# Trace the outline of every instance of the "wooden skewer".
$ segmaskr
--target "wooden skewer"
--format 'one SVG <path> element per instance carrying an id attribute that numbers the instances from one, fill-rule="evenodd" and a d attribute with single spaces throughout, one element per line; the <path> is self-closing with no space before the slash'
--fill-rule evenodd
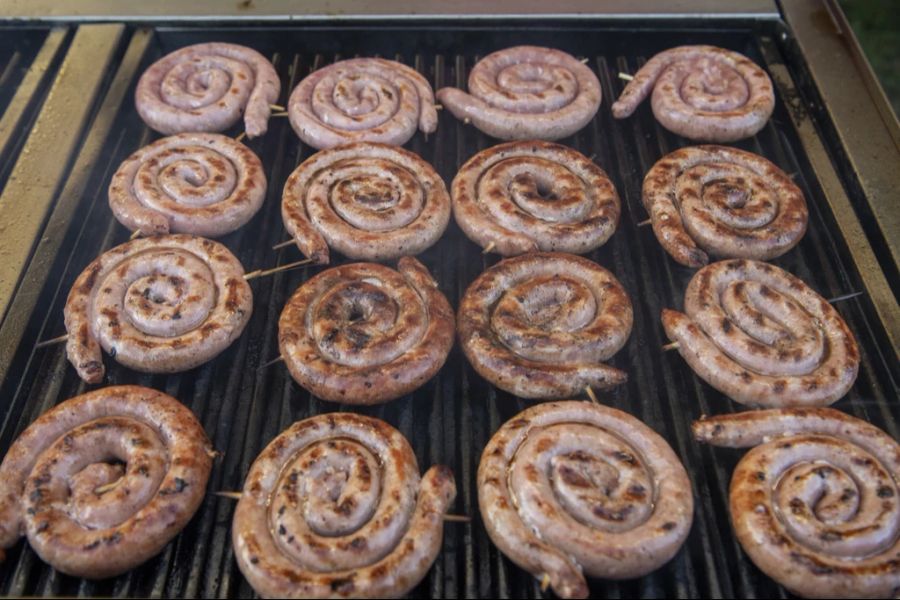
<path id="1" fill-rule="evenodd" d="M 240 500 L 242 496 L 242 492 L 224 491 L 217 491 L 212 494 L 220 497 L 227 498 L 235 500 Z"/>
<path id="2" fill-rule="evenodd" d="M 669 344 L 667 344 L 662 347 L 663 351 L 667 351 L 674 350 L 680 347 L 678 342 L 673 342 Z"/>
<path id="3" fill-rule="evenodd" d="M 240 500 L 242 496 L 242 492 L 226 491 L 211 492 L 216 496 L 236 500 Z M 450 522 L 471 522 L 471 517 L 462 515 L 443 514 L 443 520 Z"/>
<path id="4" fill-rule="evenodd" d="M 542 592 L 546 592 L 549 588 L 551 582 L 549 574 L 545 573 L 541 576 L 540 588 Z"/>
<path id="5" fill-rule="evenodd" d="M 289 115 L 289 113 L 285 111 L 281 111 L 283 112 L 277 112 L 270 114 L 270 117 L 275 118 L 281 117 L 285 117 Z"/>
<path id="6" fill-rule="evenodd" d="M 253 271 L 244 275 L 244 280 L 250 280 L 261 277 L 284 271 L 311 263 L 312 259 L 306 259 L 265 270 L 259 270 Z"/>
<path id="7" fill-rule="evenodd" d="M 652 219 L 648 219 L 650 218 L 647 219 L 638 223 L 637 226 L 639 227 L 643 227 L 651 224 L 652 223 Z"/>
<path id="8" fill-rule="evenodd" d="M 594 403 L 598 405 L 600 404 L 598 399 L 595 394 L 591 386 L 586 386 L 585 390 L 590 400 Z"/>
<path id="9" fill-rule="evenodd" d="M 35 345 L 35 349 L 37 349 L 53 345 L 67 341 L 68 335 L 66 334 L 60 336 L 39 342 Z"/>
<path id="10" fill-rule="evenodd" d="M 618 77 L 623 80 L 630 81 L 634 80 L 634 76 L 626 73 L 618 72 Z"/>
<path id="11" fill-rule="evenodd" d="M 235 139 L 237 142 L 241 142 L 246 136 L 246 133 L 247 132 L 243 131 L 241 133 L 237 135 Z"/>
<path id="12" fill-rule="evenodd" d="M 453 522 L 468 523 L 472 521 L 472 518 L 469 516 L 463 515 L 443 514 L 443 520 L 449 522 Z"/>
<path id="13" fill-rule="evenodd" d="M 286 108 L 283 106 L 275 104 L 270 104 L 269 106 L 272 111 L 286 111 Z"/>
<path id="14" fill-rule="evenodd" d="M 487 254 L 491 252 L 495 247 L 495 243 L 492 241 L 482 250 L 482 254 Z"/>
<path id="15" fill-rule="evenodd" d="M 439 104 L 435 104 L 435 110 L 443 110 L 443 105 Z"/>
<path id="16" fill-rule="evenodd" d="M 589 62 L 589 58 L 583 58 L 579 61 L 583 64 L 587 64 Z"/>
<path id="17" fill-rule="evenodd" d="M 833 303 L 849 299 L 863 295 L 866 292 L 861 291 L 859 292 L 854 292 L 838 296 L 827 301 L 832 304 Z"/>
<path id="18" fill-rule="evenodd" d="M 129 242 L 134 240 L 141 236 L 141 232 L 139 228 L 133 232 L 129 238 Z"/>
<path id="19" fill-rule="evenodd" d="M 277 250 L 291 245 L 294 243 L 294 239 L 289 239 L 272 246 L 272 250 Z"/>
<path id="20" fill-rule="evenodd" d="M 105 493 L 113 489 L 118 486 L 122 479 L 118 479 L 118 480 L 99 486 L 93 490 L 95 494 L 100 495 Z"/>
<path id="21" fill-rule="evenodd" d="M 268 367 L 284 360 L 283 356 L 280 355 L 275 358 L 261 365 L 257 368 L 258 371 Z"/>

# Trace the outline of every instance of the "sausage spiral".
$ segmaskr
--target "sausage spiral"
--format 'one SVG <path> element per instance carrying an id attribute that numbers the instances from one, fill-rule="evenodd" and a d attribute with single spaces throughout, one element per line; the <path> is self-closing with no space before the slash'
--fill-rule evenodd
<path id="1" fill-rule="evenodd" d="M 262 164 L 257 156 L 245 146 L 225 136 L 209 133 L 185 133 L 161 139 L 140 149 L 123 162 L 113 176 L 109 189 L 109 204 L 116 218 L 129 229 L 148 235 L 174 232 L 216 237 L 231 232 L 243 225 L 259 210 L 265 197 L 267 186 Z"/>
<path id="2" fill-rule="evenodd" d="M 618 119 L 629 117 L 652 90 L 652 109 L 656 118 L 666 129 L 690 139 L 715 142 L 732 142 L 754 135 L 765 126 L 774 109 L 774 96 L 772 83 L 766 72 L 742 54 L 718 47 L 698 45 L 677 47 L 658 54 L 649 60 L 634 76 L 612 107 L 613 116 Z"/>
<path id="3" fill-rule="evenodd" d="M 68 357 L 82 379 L 89 383 L 100 383 L 105 373 L 100 347 L 122 364 L 141 372 L 166 373 L 188 370 L 210 360 L 224 350 L 239 336 L 250 317 L 252 309 L 252 294 L 241 265 L 225 246 L 203 238 L 181 234 L 136 239 L 109 250 L 91 263 L 77 278 L 69 294 L 65 308 Z"/>
<path id="4" fill-rule="evenodd" d="M 730 492 L 731 519 L 741 546 L 760 569 L 797 595 L 820 598 L 895 598 L 900 585 L 900 446 L 892 437 L 872 425 L 830 408 L 806 408 L 756 411 L 701 419 L 693 424 L 695 438 L 717 446 L 753 447 L 741 460 L 732 477 Z"/>
<path id="5" fill-rule="evenodd" d="M 762 157 L 734 148 L 707 145 L 680 149 L 661 158 L 645 176 L 643 187 L 643 203 L 650 215 L 654 232 L 666 251 L 679 263 L 691 267 L 699 267 L 708 263 L 708 253 L 725 258 L 747 258 L 766 260 L 780 256 L 795 246 L 805 234 L 808 220 L 808 211 L 802 192 L 781 169 Z"/>
<path id="6" fill-rule="evenodd" d="M 481 60 L 473 67 L 468 80 L 469 94 L 455 88 L 441 88 L 436 94 L 439 101 L 458 119 L 470 120 L 478 129 L 491 136 L 505 140 L 541 139 L 556 140 L 573 134 L 589 123 L 599 108 L 602 97 L 599 81 L 591 69 L 567 53 L 549 48 L 530 46 L 518 46 L 494 52 Z"/>
<path id="7" fill-rule="evenodd" d="M 192 412 L 172 397 L 152 389 L 136 386 L 115 386 L 89 392 L 66 401 L 43 414 L 22 433 L 9 450 L 0 467 L 0 548 L 9 548 L 24 534 L 42 559 L 66 574 L 94 579 L 112 577 L 130 569 L 156 555 L 189 522 L 203 498 L 212 463 L 212 448 L 207 436 Z"/>
<path id="8" fill-rule="evenodd" d="M 539 250 L 584 253 L 603 245 L 616 229 L 620 214 L 620 202 L 613 184 L 602 169 L 577 151 L 557 144 L 537 141 L 522 141 L 498 145 L 478 153 L 463 165 L 452 184 L 453 209 L 456 220 L 468 237 L 483 247 L 494 244 L 495 250 L 505 257 Z"/>
<path id="9" fill-rule="evenodd" d="M 291 94 L 288 107 L 289 117 L 292 127 L 303 142 L 317 149 L 326 149 L 353 142 L 378 142 L 393 145 L 404 145 L 420 128 L 425 134 L 437 130 L 437 115 L 432 88 L 426 79 L 415 70 L 399 62 L 375 58 L 358 58 L 336 62 L 314 72 L 301 81 Z"/>
<path id="10" fill-rule="evenodd" d="M 168 54 L 153 64 L 140 78 L 136 91 L 136 107 L 141 117 L 150 128 L 167 135 L 186 132 L 217 132 L 225 130 L 237 122 L 243 113 L 247 136 L 253 138 L 266 133 L 271 104 L 277 101 L 280 91 L 280 81 L 272 64 L 258 52 L 248 47 L 225 43 L 204 43 L 189 46 Z"/>
<path id="11" fill-rule="evenodd" d="M 714 387 L 739 403 L 767 407 L 800 406 L 823 406 L 834 402 L 845 395 L 856 379 L 860 357 L 854 337 L 836 310 L 802 281 L 783 270 L 767 263 L 745 260 L 729 260 L 714 263 L 698 271 L 691 280 L 685 295 L 685 314 L 667 309 L 662 311 L 662 320 L 668 339 L 679 342 L 678 351 L 696 373 Z"/>
<path id="12" fill-rule="evenodd" d="M 563 598 L 587 598 L 588 590 L 581 570 L 592 576 L 616 579 L 639 577 L 656 569 L 671 559 L 685 541 L 693 520 L 693 499 L 689 480 L 681 462 L 663 438 L 633 416 L 611 408 L 585 402 L 569 401 L 539 404 L 518 414 L 499 429 L 483 451 L 477 478 L 480 511 L 491 539 L 513 562 L 536 576 L 547 575 L 555 592 Z"/>
<path id="13" fill-rule="evenodd" d="M 404 257 L 398 262 L 397 271 L 375 263 L 355 263 L 329 269 L 311 278 L 298 289 L 287 303 L 279 321 L 279 342 L 281 354 L 293 378 L 316 396 L 330 401 L 354 404 L 372 404 L 388 401 L 417 389 L 436 373 L 444 363 L 453 344 L 454 316 L 449 304 L 424 266 L 414 258 Z"/>
<path id="14" fill-rule="evenodd" d="M 431 166 L 418 156 L 401 148 L 376 143 L 358 143 L 319 152 L 302 163 L 291 175 L 285 185 L 282 202 L 282 214 L 285 227 L 295 239 L 300 250 L 316 263 L 328 264 L 330 247 L 353 259 L 383 261 L 420 253 L 435 243 L 445 230 L 450 218 L 450 199 L 443 181 Z"/>
<path id="15" fill-rule="evenodd" d="M 458 317 L 460 342 L 469 361 L 480 375 L 502 389 L 524 398 L 560 398 L 582 393 L 587 385 L 601 390 L 623 383 L 628 379 L 626 373 L 601 363 L 620 350 L 630 336 L 633 320 L 632 306 L 624 289 L 610 272 L 587 259 L 560 253 L 531 253 L 504 260 L 482 273 L 468 288 L 460 304 Z"/>
<path id="16" fill-rule="evenodd" d="M 400 597 L 422 580 L 441 549 L 443 516 L 457 494 L 452 472 L 446 466 L 434 466 L 420 479 L 414 452 L 400 432 L 381 420 L 349 413 L 332 413 L 296 422 L 267 446 L 250 469 L 234 517 L 232 536 L 239 569 L 262 597 L 287 598 L 368 597 Z"/>

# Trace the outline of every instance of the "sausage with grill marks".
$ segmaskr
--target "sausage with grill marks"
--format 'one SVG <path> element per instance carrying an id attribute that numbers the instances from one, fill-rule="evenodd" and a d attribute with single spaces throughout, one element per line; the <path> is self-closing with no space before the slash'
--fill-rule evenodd
<path id="1" fill-rule="evenodd" d="M 669 339 L 678 343 L 678 351 L 696 373 L 711 385 L 739 403 L 764 407 L 828 405 L 843 397 L 854 383 L 858 372 L 860 357 L 854 336 L 834 307 L 798 278 L 772 264 L 735 259 L 711 264 L 698 271 L 691 280 L 685 295 L 685 313 L 667 309 L 662 311 L 662 322 Z"/>
<path id="2" fill-rule="evenodd" d="M 272 64 L 256 50 L 240 45 L 214 42 L 191 45 L 166 55 L 148 68 L 139 81 L 135 93 L 137 110 L 143 120 L 153 129 L 167 135 L 188 132 L 220 132 L 234 125 L 243 115 L 247 136 L 253 139 L 266 133 L 271 104 L 277 101 L 280 91 L 280 80 Z"/>
<path id="3" fill-rule="evenodd" d="M 111 249 L 93 261 L 77 278 L 69 294 L 65 308 L 68 359 L 87 383 L 99 383 L 105 374 L 100 347 L 125 366 L 142 372 L 169 373 L 191 369 L 217 356 L 241 334 L 252 313 L 252 293 L 244 277 L 243 266 L 225 246 L 210 240 L 185 234 L 171 234 L 136 239 Z"/>
<path id="4" fill-rule="evenodd" d="M 92 391 L 68 400 L 42 414 L 14 442 L 0 466 L 0 547 L 9 548 L 24 534 L 40 557 L 58 570 L 73 576 L 97 579 L 119 575 L 156 555 L 188 522 L 203 500 L 212 462 L 212 447 L 203 429 L 191 411 L 167 394 L 139 386 L 113 386 Z"/>
<path id="5" fill-rule="evenodd" d="M 693 500 L 690 482 L 680 461 L 664 439 L 634 417 L 618 410 L 586 402 L 566 401 L 541 403 L 511 418 L 494 434 L 482 455 L 477 474 L 479 508 L 491 539 L 511 560 L 540 579 L 546 574 L 554 591 L 563 598 L 584 598 L 589 594 L 584 574 L 611 579 L 635 578 L 653 571 L 671 559 L 685 541 L 693 521 Z"/>
<path id="6" fill-rule="evenodd" d="M 752 448 L 738 464 L 732 476 L 729 497 L 730 518 L 740 543 L 758 568 L 796 594 L 813 598 L 896 597 L 900 584 L 900 446 L 895 439 L 869 423 L 829 408 L 793 408 L 755 411 L 702 418 L 692 424 L 695 439 L 718 446 Z"/>
<path id="7" fill-rule="evenodd" d="M 492 53 L 477 63 L 471 71 L 468 82 L 468 93 L 455 88 L 443 88 L 437 92 L 437 98 L 457 119 L 470 121 L 480 130 L 494 137 L 505 140 L 539 139 L 544 140 L 556 140 L 573 134 L 589 123 L 599 108 L 602 96 L 599 80 L 590 68 L 567 53 L 550 48 L 531 46 L 517 46 Z"/>
<path id="8" fill-rule="evenodd" d="M 402 597 L 423 579 L 442 547 L 443 516 L 457 494 L 453 474 L 446 466 L 433 466 L 420 478 L 415 454 L 401 433 L 380 419 L 347 413 L 330 413 L 297 422 L 271 442 L 256 459 L 249 472 L 234 516 L 232 539 L 239 568 L 259 595 L 270 598 Z"/>

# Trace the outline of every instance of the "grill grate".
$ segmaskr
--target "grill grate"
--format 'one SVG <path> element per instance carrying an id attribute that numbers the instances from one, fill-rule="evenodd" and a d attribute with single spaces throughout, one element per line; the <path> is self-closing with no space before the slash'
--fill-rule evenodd
<path id="1" fill-rule="evenodd" d="M 693 271 L 674 264 L 657 243 L 650 227 L 636 227 L 646 216 L 639 197 L 643 175 L 661 155 L 689 143 L 656 125 L 648 106 L 642 106 L 630 120 L 614 121 L 608 108 L 623 86 L 616 72 L 632 73 L 653 53 L 682 43 L 709 43 L 734 49 L 765 65 L 764 57 L 784 63 L 774 24 L 713 29 L 681 22 L 678 30 L 657 22 L 652 28 L 627 30 L 579 25 L 527 27 L 437 26 L 395 27 L 312 27 L 289 30 L 233 29 L 158 29 L 143 60 L 117 74 L 129 87 L 70 223 L 58 233 L 62 236 L 33 315 L 7 315 L 7 319 L 28 319 L 21 342 L 0 385 L 0 448 L 4 453 L 16 435 L 46 409 L 87 389 L 68 365 L 63 345 L 34 350 L 34 342 L 63 334 L 63 304 L 74 277 L 98 254 L 128 239 L 128 232 L 114 220 L 106 204 L 106 188 L 113 170 L 130 153 L 157 137 L 139 119 L 131 101 L 137 78 L 153 60 L 181 46 L 204 41 L 227 41 L 251 45 L 271 57 L 283 81 L 282 101 L 301 78 L 322 65 L 356 55 L 392 57 L 415 67 L 436 86 L 465 86 L 468 71 L 480 57 L 497 48 L 524 43 L 553 46 L 585 58 L 600 75 L 605 100 L 592 124 L 563 142 L 594 158 L 611 176 L 624 202 L 620 226 L 608 244 L 588 257 L 613 271 L 630 294 L 635 310 L 635 328 L 625 348 L 609 362 L 629 372 L 629 383 L 600 397 L 603 402 L 636 415 L 668 440 L 691 473 L 697 506 L 693 529 L 686 545 L 668 565 L 641 580 L 618 582 L 591 580 L 592 594 L 608 597 L 784 597 L 786 592 L 759 572 L 744 556 L 731 532 L 727 514 L 727 483 L 741 452 L 703 447 L 691 441 L 690 423 L 696 416 L 736 411 L 736 405 L 695 377 L 677 353 L 660 351 L 665 341 L 659 317 L 661 307 L 681 308 L 684 291 Z M 253 281 L 255 311 L 243 336 L 215 361 L 187 373 L 170 376 L 142 375 L 119 366 L 107 357 L 107 384 L 135 383 L 167 391 L 195 411 L 222 456 L 215 464 L 209 490 L 238 490 L 253 459 L 270 440 L 294 420 L 334 410 L 350 410 L 382 418 L 397 427 L 411 442 L 422 470 L 437 462 L 452 466 L 460 489 L 453 512 L 474 516 L 471 524 L 447 524 L 443 551 L 415 597 L 542 597 L 538 583 L 504 558 L 490 542 L 478 515 L 475 476 L 481 449 L 500 424 L 529 405 L 481 381 L 455 347 L 440 374 L 415 393 L 384 406 L 357 408 L 321 402 L 293 383 L 283 364 L 257 369 L 277 354 L 277 319 L 288 296 L 317 269 L 306 268 Z M 253 592 L 237 570 L 229 540 L 234 501 L 209 495 L 188 527 L 156 558 L 120 578 L 94 583 L 61 575 L 43 564 L 23 541 L 11 549 L 0 569 L 0 593 L 7 595 L 246 597 Z M 791 123 L 784 97 L 779 96 L 773 119 L 757 136 L 736 145 L 767 157 L 795 177 L 810 203 L 810 232 L 796 249 L 774 262 L 808 282 L 826 298 L 863 289 L 849 263 L 831 213 Z M 286 119 L 273 119 L 265 139 L 248 142 L 265 164 L 270 188 L 263 209 L 246 227 L 221 239 L 249 270 L 300 259 L 294 246 L 274 253 L 269 246 L 286 238 L 280 219 L 280 194 L 287 175 L 313 151 L 299 143 Z M 897 368 L 871 304 L 862 296 L 836 306 L 859 340 L 863 363 L 856 386 L 836 407 L 870 421 L 898 438 Z M 484 255 L 452 223 L 440 242 L 421 256 L 455 308 L 469 283 L 498 258 Z M 419 133 L 406 146 L 432 163 L 448 184 L 466 158 L 496 142 L 442 111 L 438 131 L 427 139 Z M 147 32 L 137 31 L 123 44 L 134 44 Z M 630 49 L 639 38 L 640 53 Z"/>

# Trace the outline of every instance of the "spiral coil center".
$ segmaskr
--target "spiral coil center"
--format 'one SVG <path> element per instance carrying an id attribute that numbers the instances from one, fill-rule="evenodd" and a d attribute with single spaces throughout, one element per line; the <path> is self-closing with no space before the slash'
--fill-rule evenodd
<path id="1" fill-rule="evenodd" d="M 237 186 L 238 174 L 231 160 L 212 149 L 206 147 L 189 145 L 169 149 L 163 154 L 157 155 L 156 160 L 143 162 L 135 174 L 133 186 L 135 195 L 142 204 L 163 210 L 158 200 L 160 189 L 167 200 L 191 207 L 202 207 L 221 202 L 229 198 Z"/>
<path id="2" fill-rule="evenodd" d="M 752 450 L 757 455 L 764 446 L 771 457 L 772 470 L 769 480 L 773 481 L 772 502 L 777 519 L 794 540 L 813 551 L 845 559 L 862 558 L 885 552 L 900 538 L 900 508 L 897 503 L 898 489 L 892 474 L 886 470 L 880 460 L 858 445 L 823 435 L 809 434 L 792 438 L 789 444 L 770 443 Z"/>
<path id="3" fill-rule="evenodd" d="M 546 63 L 524 62 L 503 67 L 496 72 L 495 84 L 491 85 L 470 85 L 470 92 L 497 107 L 517 113 L 542 113 L 557 110 L 571 103 L 578 94 L 579 89 L 576 77 L 566 68 Z M 472 78 L 480 82 L 489 80 L 490 75 L 473 69 Z"/>
<path id="4" fill-rule="evenodd" d="M 681 173 L 674 185 L 674 197 L 680 201 L 682 218 L 689 233 L 695 237 L 712 237 L 720 225 L 736 229 L 751 230 L 761 229 L 774 221 L 781 212 L 779 198 L 771 192 L 770 184 L 759 174 L 739 164 L 711 162 L 692 166 Z"/>
<path id="5" fill-rule="evenodd" d="M 585 181 L 562 164 L 544 158 L 531 156 L 519 156 L 500 161 L 485 171 L 478 182 L 477 197 L 499 224 L 510 229 L 523 231 L 528 229 L 527 216 L 554 223 L 581 223 L 595 207 L 595 200 Z"/>
<path id="6" fill-rule="evenodd" d="M 746 104 L 750 96 L 750 90 L 747 82 L 741 74 L 730 65 L 714 58 L 704 57 L 678 64 L 672 69 L 673 77 L 679 90 L 680 96 L 685 103 L 698 110 L 712 112 L 723 112 L 738 109 Z M 656 89 L 666 91 L 664 87 L 666 76 L 662 77 Z"/>
<path id="7" fill-rule="evenodd" d="M 149 335 L 157 337 L 174 337 L 196 329 L 209 317 L 216 303 L 217 293 L 213 275 L 208 264 L 192 253 L 174 249 L 162 251 L 146 251 L 132 256 L 109 274 L 99 286 L 101 291 L 96 297 L 94 309 L 99 326 L 97 334 L 111 346 L 121 335 Z"/>
<path id="8" fill-rule="evenodd" d="M 73 429 L 47 448 L 36 462 L 25 490 L 26 512 L 38 521 L 46 520 L 48 514 L 65 515 L 69 521 L 56 521 L 55 527 L 64 532 L 80 528 L 105 529 L 116 527 L 132 517 L 154 497 L 165 475 L 168 459 L 165 445 L 153 429 L 137 420 L 119 417 L 108 417 L 89 422 Z M 97 492 L 98 487 L 115 482 L 115 489 L 101 493 Z"/>
<path id="9" fill-rule="evenodd" d="M 566 423 L 552 425 L 538 432 L 532 431 L 516 452 L 510 467 L 509 484 L 525 521 L 535 526 L 545 540 L 557 545 L 566 544 L 566 535 L 557 536 L 554 532 L 560 530 L 553 524 L 560 519 L 572 520 L 587 528 L 619 533 L 631 530 L 643 524 L 653 512 L 654 482 L 647 466 L 635 448 L 611 432 L 587 424 Z M 548 508 L 548 502 L 556 505 L 556 509 Z"/>
<path id="10" fill-rule="evenodd" d="M 401 93 L 416 93 L 401 81 L 392 81 L 380 76 L 361 72 L 355 73 L 339 72 L 324 77 L 316 86 L 312 94 L 312 111 L 324 123 L 337 128 L 353 131 L 373 128 L 391 119 L 399 110 Z"/>
<path id="11" fill-rule="evenodd" d="M 319 572 L 361 567 L 380 559 L 394 547 L 405 530 L 401 527 L 394 527 L 388 532 L 370 537 L 349 538 L 372 520 L 381 499 L 383 474 L 378 460 L 367 447 L 355 440 L 337 438 L 312 443 L 299 451 L 285 466 L 269 500 L 269 521 L 277 547 L 295 562 Z M 348 537 L 349 541 L 345 545 L 335 544 L 334 556 L 322 555 L 314 541 L 317 537 L 324 538 Z"/>
<path id="12" fill-rule="evenodd" d="M 359 368 L 389 363 L 406 353 L 421 340 L 428 326 L 425 308 L 417 294 L 405 284 L 399 288 L 391 287 L 374 277 L 360 280 L 342 282 L 324 292 L 313 309 L 308 312 L 307 324 L 320 352 L 334 363 Z"/>
<path id="13" fill-rule="evenodd" d="M 406 227 L 421 216 L 426 200 L 423 189 L 416 175 L 398 164 L 387 160 L 358 158 L 341 161 L 332 165 L 326 170 L 319 171 L 309 183 L 306 205 L 311 219 L 315 222 L 327 226 L 332 218 L 332 211 L 341 219 L 356 229 L 373 232 L 389 231 Z"/>
<path id="14" fill-rule="evenodd" d="M 211 105 L 217 102 L 223 102 L 229 106 L 244 106 L 251 91 L 247 86 L 232 87 L 233 79 L 238 78 L 248 81 L 254 81 L 254 71 L 243 62 L 222 56 L 207 55 L 194 57 L 191 61 L 177 63 L 168 71 L 161 82 L 160 95 L 166 104 L 187 111 Z"/>

